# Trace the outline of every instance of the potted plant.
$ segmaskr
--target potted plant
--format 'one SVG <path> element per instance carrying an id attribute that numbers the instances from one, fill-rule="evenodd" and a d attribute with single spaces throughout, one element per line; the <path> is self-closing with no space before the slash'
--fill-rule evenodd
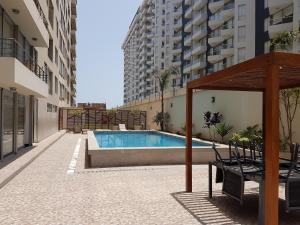
<path id="1" fill-rule="evenodd" d="M 117 124 L 116 123 L 116 116 L 117 110 L 111 109 L 112 110 L 108 110 L 108 119 L 109 123 L 108 125 L 109 129 L 116 130 L 118 130 L 119 129 Z"/>
<path id="2" fill-rule="evenodd" d="M 224 123 L 219 123 L 221 124 L 217 124 L 215 128 L 217 134 L 221 137 L 222 143 L 224 143 L 224 137 L 228 135 L 231 131 L 233 128 L 233 127 Z"/>
<path id="3" fill-rule="evenodd" d="M 75 122 L 73 132 L 76 133 L 81 133 L 82 129 L 81 122 L 79 124 L 79 120 L 78 122 L 77 118 L 80 118 L 80 121 L 83 114 L 84 114 L 84 110 L 82 109 L 72 109 L 70 112 L 70 113 L 74 118 L 75 116 L 74 120 Z"/>

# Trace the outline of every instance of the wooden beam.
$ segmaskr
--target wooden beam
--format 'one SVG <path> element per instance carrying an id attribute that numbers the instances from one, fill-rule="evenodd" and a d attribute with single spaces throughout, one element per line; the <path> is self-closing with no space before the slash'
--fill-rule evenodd
<path id="1" fill-rule="evenodd" d="M 266 75 L 266 87 L 264 95 L 264 119 L 265 125 L 264 123 L 265 153 L 265 203 L 264 205 L 265 225 L 278 225 L 278 209 L 279 205 L 278 200 L 279 189 L 278 191 L 279 175 L 279 110 L 279 69 L 280 69 L 278 65 L 271 65 L 267 68 Z"/>
<path id="2" fill-rule="evenodd" d="M 193 101 L 193 89 L 188 89 L 187 87 L 186 102 L 186 150 L 185 154 L 186 172 L 186 192 L 192 192 L 192 111 L 193 105 L 192 107 Z"/>
<path id="3" fill-rule="evenodd" d="M 300 69 L 300 54 L 279 52 L 273 52 L 275 53 L 270 53 L 271 55 L 271 60 L 273 64 L 275 64 L 279 66 L 286 67 L 291 67 L 295 68 Z"/>

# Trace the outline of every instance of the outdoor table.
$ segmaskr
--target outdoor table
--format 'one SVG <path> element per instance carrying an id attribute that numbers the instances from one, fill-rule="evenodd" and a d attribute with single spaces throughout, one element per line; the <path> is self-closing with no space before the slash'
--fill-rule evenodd
<path id="1" fill-rule="evenodd" d="M 258 224 L 264 224 L 264 188 L 265 190 L 264 183 L 264 175 L 263 166 L 262 164 L 258 162 L 254 162 L 253 164 L 250 164 L 244 167 L 243 165 L 244 172 L 244 176 L 247 182 L 248 181 L 253 181 L 258 183 L 259 185 L 259 207 Z M 215 161 L 213 162 L 209 162 L 208 167 L 209 165 L 209 198 L 212 198 L 212 166 L 216 166 L 217 170 L 222 170 L 222 164 L 219 162 Z M 282 163 L 284 164 L 280 164 L 279 177 L 279 183 L 285 183 L 286 181 L 286 175 L 288 171 L 289 167 L 288 168 L 288 163 Z M 236 172 L 240 172 L 240 166 L 235 162 L 230 163 L 224 165 L 228 167 Z"/>

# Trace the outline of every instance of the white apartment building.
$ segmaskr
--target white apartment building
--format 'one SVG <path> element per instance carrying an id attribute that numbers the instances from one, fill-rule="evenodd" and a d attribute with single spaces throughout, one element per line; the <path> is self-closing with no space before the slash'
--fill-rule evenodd
<path id="1" fill-rule="evenodd" d="M 122 47 L 124 51 L 124 103 L 127 103 L 146 99 L 151 96 L 157 95 L 159 90 L 157 82 L 154 76 L 155 71 L 159 71 L 173 66 L 178 68 L 179 72 L 181 68 L 182 58 L 182 0 L 144 0 L 142 4 L 139 8 L 131 24 L 127 35 Z M 176 84 L 178 77 L 173 79 L 175 84 Z"/>
<path id="2" fill-rule="evenodd" d="M 37 142 L 45 138 L 54 133 L 58 130 L 58 120 L 59 108 L 75 105 L 76 87 L 76 0 L 0 0 L 0 18 L 1 22 L 0 31 L 0 141 L 0 160 L 10 154 L 16 153 L 25 146 L 30 146 L 33 142 Z"/>
<path id="3" fill-rule="evenodd" d="M 287 0 L 285 1 L 277 0 L 194 0 L 170 1 L 168 7 L 168 1 L 160 0 L 155 0 L 155 19 L 154 52 L 154 64 L 156 69 L 163 69 L 168 68 L 171 64 L 169 59 L 171 58 L 174 64 L 180 67 L 180 78 L 176 77 L 172 83 L 180 88 L 185 86 L 188 81 L 207 75 L 269 51 L 270 40 L 279 34 L 286 31 L 299 31 L 300 11 L 300 2 L 296 0 Z M 128 86 L 124 87 L 124 101 L 125 104 L 137 100 L 144 100 L 138 96 L 135 98 L 127 98 L 127 93 L 131 92 L 131 88 Z M 299 52 L 300 48 L 299 41 L 295 41 L 294 45 L 290 47 L 290 51 Z M 168 12 L 173 15 L 168 17 L 174 22 L 173 27 L 167 28 L 167 24 L 166 20 Z M 125 55 L 125 67 L 130 67 L 130 59 Z M 125 70 L 124 79 L 124 83 L 128 82 L 126 77 L 131 73 Z M 171 55 L 166 42 L 171 43 L 173 50 Z M 170 29 L 175 34 L 167 36 L 166 31 Z M 151 96 L 156 93 L 152 88 Z M 124 53 L 127 45 L 123 45 Z M 166 18 L 162 15 L 166 13 Z M 135 87 L 133 82 L 131 87 Z M 163 42 L 164 38 L 166 36 L 165 42 Z"/>

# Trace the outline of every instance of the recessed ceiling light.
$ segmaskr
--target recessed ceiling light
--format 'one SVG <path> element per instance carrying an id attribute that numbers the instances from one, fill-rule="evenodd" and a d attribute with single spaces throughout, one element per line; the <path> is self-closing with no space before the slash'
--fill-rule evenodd
<path id="1" fill-rule="evenodd" d="M 15 14 L 19 14 L 21 12 L 17 9 L 12 9 L 12 12 Z"/>

